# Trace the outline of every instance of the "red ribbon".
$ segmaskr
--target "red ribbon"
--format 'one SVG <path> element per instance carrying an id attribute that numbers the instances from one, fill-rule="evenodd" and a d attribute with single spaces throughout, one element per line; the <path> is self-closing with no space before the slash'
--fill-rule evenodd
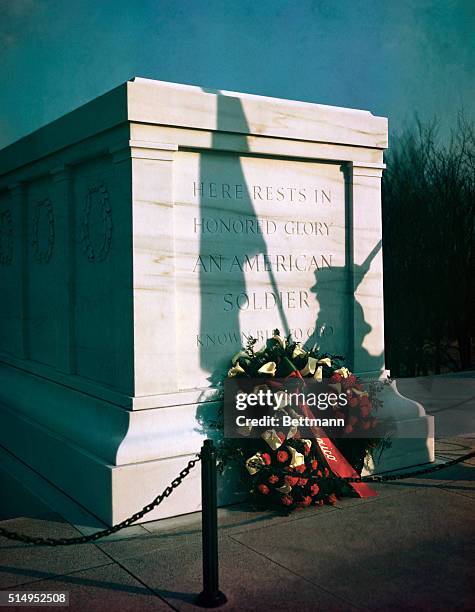
<path id="1" fill-rule="evenodd" d="M 335 476 L 343 478 L 359 478 L 358 474 L 341 453 L 328 436 L 327 438 L 325 432 L 322 428 L 315 426 L 310 426 L 310 429 L 314 435 L 320 450 L 329 468 Z M 365 483 L 352 483 L 348 483 L 361 498 L 373 497 L 378 495 L 370 486 Z M 300 406 L 304 415 L 310 419 L 316 419 L 310 409 L 305 403 Z M 288 378 L 295 377 L 299 378 L 304 382 L 303 378 L 297 370 L 290 374 Z"/>
<path id="2" fill-rule="evenodd" d="M 314 426 L 310 426 L 311 431 L 315 435 L 316 441 L 325 459 L 330 470 L 337 476 L 343 478 L 357 478 L 360 476 L 357 473 L 333 443 L 330 438 L 325 437 L 325 431 L 321 428 Z M 370 486 L 363 482 L 357 483 L 353 482 L 348 483 L 361 498 L 378 496 L 377 494 Z M 312 411 L 305 404 L 301 406 L 304 415 L 312 419 L 314 418 Z"/>

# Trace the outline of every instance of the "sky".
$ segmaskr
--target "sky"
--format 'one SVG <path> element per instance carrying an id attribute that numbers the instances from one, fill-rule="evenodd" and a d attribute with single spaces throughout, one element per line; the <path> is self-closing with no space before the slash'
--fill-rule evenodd
<path id="1" fill-rule="evenodd" d="M 0 148 L 10 143 L 135 76 L 257 94 L 368 110 L 389 118 L 391 132 L 402 130 L 416 113 L 425 121 L 437 116 L 445 131 L 455 124 L 458 111 L 463 108 L 469 117 L 475 117 L 475 0 L 0 0 Z"/>

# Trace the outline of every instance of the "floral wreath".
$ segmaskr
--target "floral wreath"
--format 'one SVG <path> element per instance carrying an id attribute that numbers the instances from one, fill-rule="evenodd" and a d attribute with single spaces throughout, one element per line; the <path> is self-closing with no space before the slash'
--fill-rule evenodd
<path id="1" fill-rule="evenodd" d="M 308 378 L 327 386 L 339 393 L 344 393 L 348 399 L 345 409 L 337 405 L 337 410 L 345 420 L 345 438 L 332 439 L 327 432 L 303 435 L 298 427 L 289 427 L 286 431 L 266 430 L 258 438 L 224 440 L 221 452 L 223 465 L 230 459 L 238 459 L 247 488 L 258 506 L 285 512 L 313 505 L 334 504 L 340 495 L 356 493 L 362 497 L 376 495 L 366 484 L 349 484 L 342 479 L 342 474 L 353 477 L 359 475 L 365 456 L 381 443 L 378 420 L 374 414 L 378 402 L 375 388 L 365 389 L 360 380 L 347 368 L 342 365 L 343 357 L 320 352 L 316 345 L 309 351 L 289 336 L 284 339 L 277 329 L 263 347 L 256 351 L 257 339 L 249 338 L 246 346 L 232 357 L 228 378 L 238 379 L 258 378 L 271 387 L 276 378 L 303 382 Z"/>

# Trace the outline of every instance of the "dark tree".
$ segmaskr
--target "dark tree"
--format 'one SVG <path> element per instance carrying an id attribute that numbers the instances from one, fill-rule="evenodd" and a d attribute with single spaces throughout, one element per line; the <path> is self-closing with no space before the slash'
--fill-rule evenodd
<path id="1" fill-rule="evenodd" d="M 475 127 L 460 115 L 457 126 L 446 143 L 438 139 L 436 121 L 425 125 L 416 119 L 414 127 L 395 137 L 386 157 L 387 168 L 383 177 L 383 240 L 385 293 L 386 349 L 387 364 L 393 376 L 415 376 L 473 367 L 473 341 L 475 334 Z"/>

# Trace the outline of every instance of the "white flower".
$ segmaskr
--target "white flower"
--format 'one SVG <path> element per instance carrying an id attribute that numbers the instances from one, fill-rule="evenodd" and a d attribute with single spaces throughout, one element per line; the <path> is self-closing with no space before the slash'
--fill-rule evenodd
<path id="1" fill-rule="evenodd" d="M 293 448 L 294 447 L 286 446 L 287 449 L 291 455 L 292 459 L 291 457 L 290 467 L 294 468 L 304 464 L 305 462 L 304 455 L 300 453 Z"/>
<path id="2" fill-rule="evenodd" d="M 303 375 L 301 376 L 306 376 L 310 374 L 314 374 L 317 364 L 317 359 L 313 357 L 309 357 L 307 363 L 304 368 L 299 371 Z"/>
<path id="3" fill-rule="evenodd" d="M 300 356 L 304 356 L 308 353 L 301 347 L 300 343 L 297 343 L 292 354 L 292 358 L 295 358 Z"/>
<path id="4" fill-rule="evenodd" d="M 257 473 L 265 463 L 264 459 L 262 458 L 260 453 L 256 453 L 255 455 L 247 459 L 245 464 L 248 471 L 251 476 Z"/>
<path id="5" fill-rule="evenodd" d="M 243 368 L 241 367 L 239 363 L 236 363 L 228 372 L 228 377 L 234 377 L 241 374 L 245 374 L 245 372 Z"/>
<path id="6" fill-rule="evenodd" d="M 284 350 L 286 346 L 286 340 L 279 335 L 275 334 L 274 336 L 273 334 L 273 339 L 277 341 L 281 346 Z"/>
<path id="7" fill-rule="evenodd" d="M 266 374 L 274 377 L 277 367 L 275 362 L 267 362 L 267 363 L 260 367 L 257 373 Z"/>

